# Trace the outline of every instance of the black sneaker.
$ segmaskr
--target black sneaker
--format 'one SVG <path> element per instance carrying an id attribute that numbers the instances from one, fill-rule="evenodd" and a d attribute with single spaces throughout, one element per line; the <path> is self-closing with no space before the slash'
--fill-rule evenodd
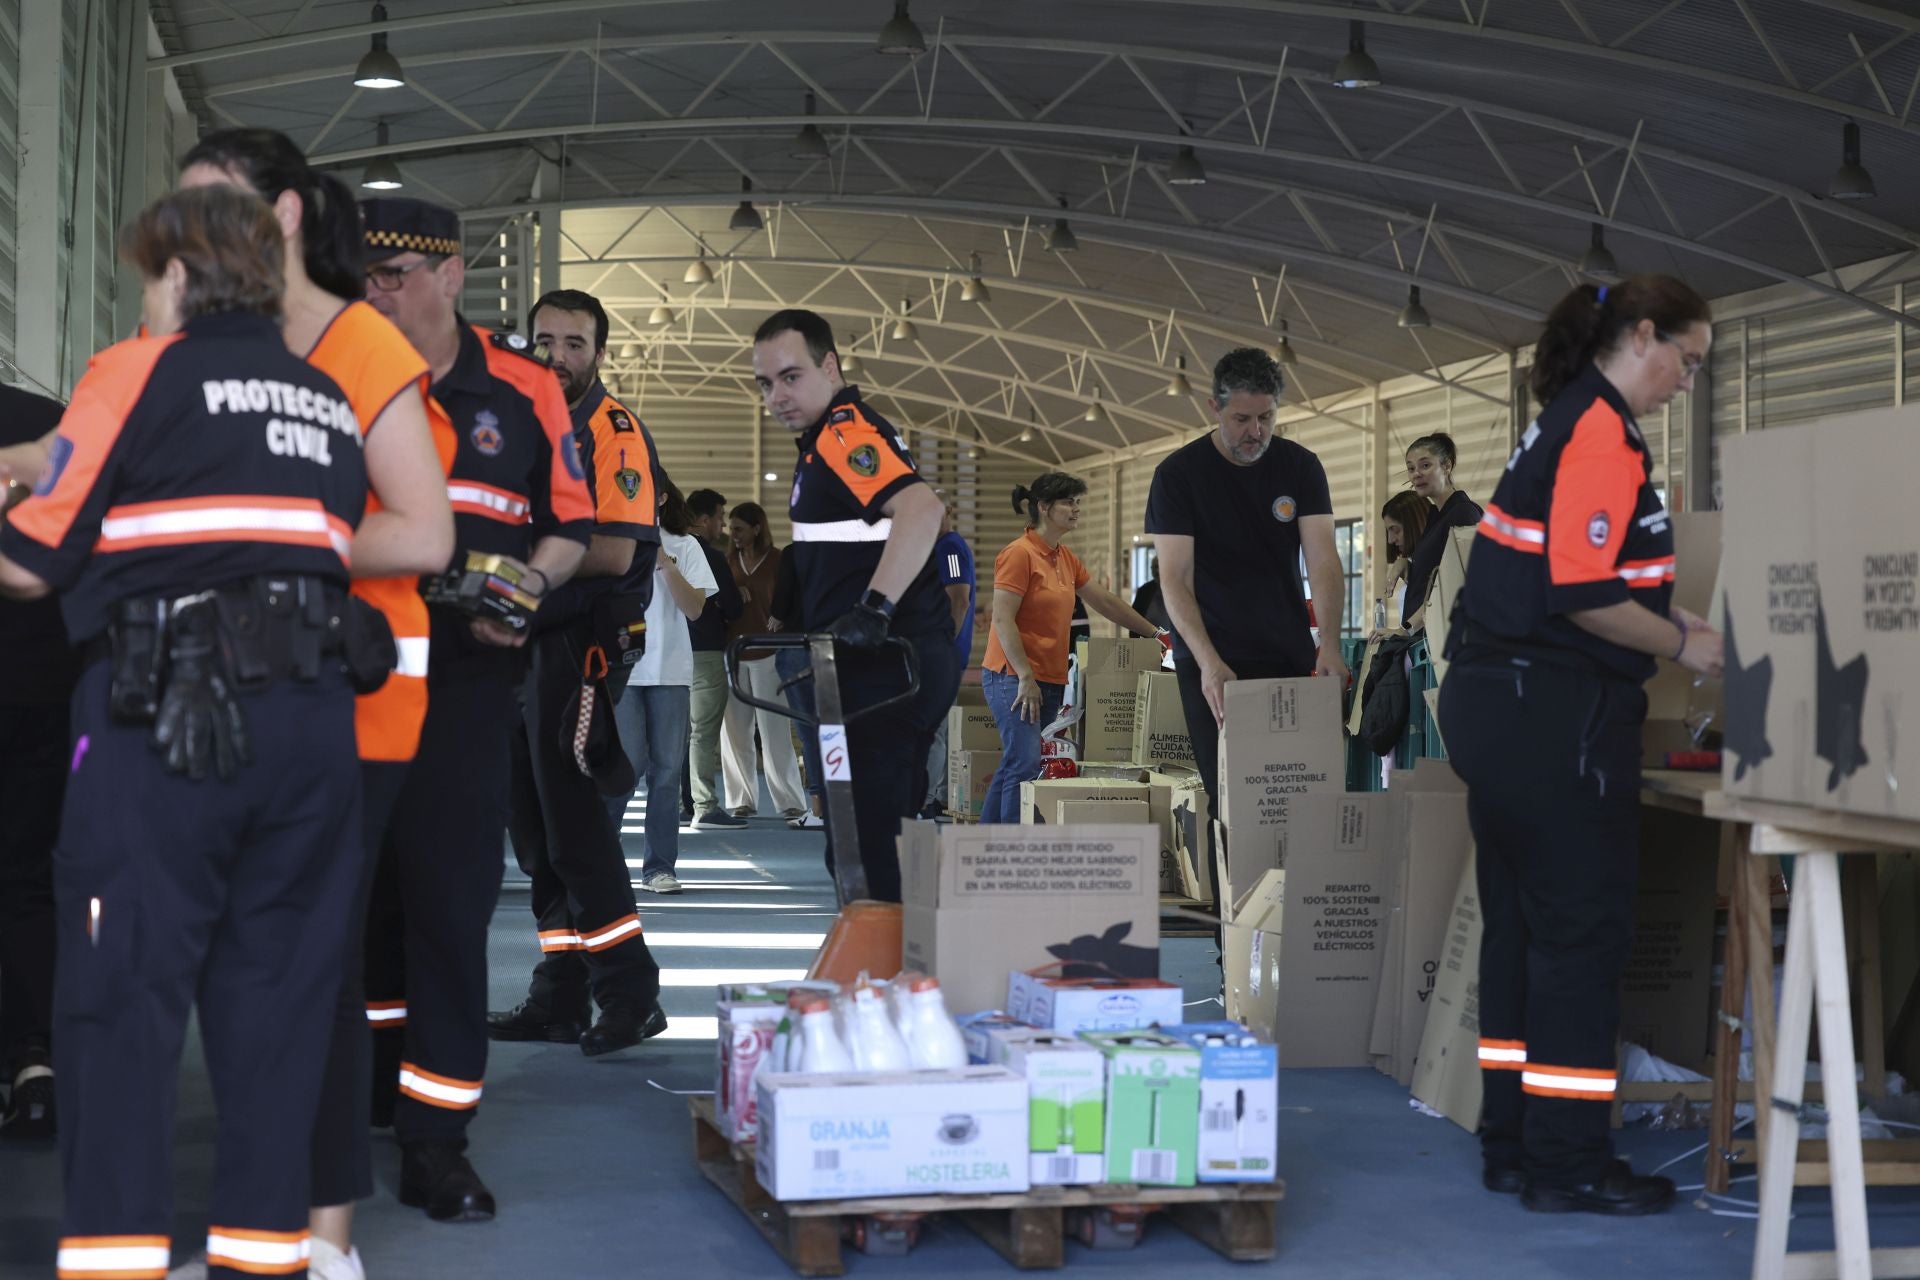
<path id="1" fill-rule="evenodd" d="M 1569 1186 L 1547 1186 L 1530 1183 L 1522 1193 L 1521 1202 L 1527 1210 L 1544 1213 L 1586 1212 L 1611 1216 L 1635 1216 L 1662 1212 L 1670 1206 L 1675 1196 L 1675 1184 L 1665 1177 L 1635 1175 L 1626 1162 L 1616 1160 L 1611 1163 L 1601 1177 L 1590 1182 Z"/>
<path id="2" fill-rule="evenodd" d="M 401 1204 L 424 1209 L 431 1220 L 450 1222 L 476 1222 L 492 1220 L 497 1212 L 494 1197 L 456 1144 L 417 1142 L 402 1144 L 401 1176 L 398 1197 Z"/>
<path id="3" fill-rule="evenodd" d="M 1524 1191 L 1526 1182 L 1523 1169 L 1518 1165 L 1487 1160 L 1483 1162 L 1483 1185 L 1487 1190 L 1501 1194 L 1519 1194 Z"/>
<path id="4" fill-rule="evenodd" d="M 692 824 L 696 830 L 738 830 L 747 829 L 749 824 L 746 820 L 718 810 L 695 815 Z"/>
<path id="5" fill-rule="evenodd" d="M 509 1012 L 488 1014 L 488 1035 L 491 1040 L 512 1042 L 539 1041 L 562 1044 L 574 1044 L 580 1041 L 587 1020 L 584 1010 L 577 1016 L 557 1015 L 530 998 Z"/>
<path id="6" fill-rule="evenodd" d="M 580 1037 L 579 1043 L 584 1055 L 590 1057 L 599 1056 L 636 1045 L 665 1031 L 668 1024 L 664 1011 L 656 1000 L 642 1015 L 630 1005 L 617 1005 L 603 1010 L 600 1020 Z"/>
<path id="7" fill-rule="evenodd" d="M 46 1141 L 56 1136 L 56 1121 L 54 1079 L 49 1054 L 35 1047 L 26 1052 L 24 1064 L 15 1076 L 7 1109 L 0 1116 L 0 1139 L 23 1141 Z"/>

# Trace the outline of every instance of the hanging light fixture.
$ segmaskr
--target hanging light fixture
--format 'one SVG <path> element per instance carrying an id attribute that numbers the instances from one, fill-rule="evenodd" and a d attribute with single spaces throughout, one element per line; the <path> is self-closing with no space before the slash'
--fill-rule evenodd
<path id="1" fill-rule="evenodd" d="M 1056 218 L 1053 228 L 1046 237 L 1045 246 L 1048 251 L 1058 253 L 1072 252 L 1078 249 L 1077 239 L 1070 226 L 1064 212 L 1068 207 L 1067 197 L 1059 195 L 1058 202 L 1063 213 Z"/>
<path id="2" fill-rule="evenodd" d="M 1186 375 L 1186 359 L 1184 354 L 1177 357 L 1177 368 L 1167 386 L 1164 394 L 1169 397 L 1190 397 L 1193 393 L 1193 389 Z"/>
<path id="3" fill-rule="evenodd" d="M 1843 163 L 1835 173 L 1829 185 L 1829 198 L 1844 200 L 1871 198 L 1877 193 L 1872 177 L 1861 164 L 1861 147 L 1859 126 L 1849 119 L 1843 127 Z"/>
<path id="4" fill-rule="evenodd" d="M 804 115 L 810 118 L 803 125 L 791 144 L 790 157 L 796 159 L 813 160 L 831 157 L 831 149 L 824 136 L 811 119 L 815 114 L 816 102 L 814 94 L 810 92 L 805 95 Z"/>
<path id="5" fill-rule="evenodd" d="M 683 277 L 683 283 L 698 286 L 712 283 L 714 279 L 713 273 L 704 260 L 704 247 L 700 247 L 695 262 L 688 265 Z"/>
<path id="6" fill-rule="evenodd" d="M 1297 363 L 1297 355 L 1291 346 L 1288 335 L 1288 322 L 1283 318 L 1280 322 L 1280 338 L 1275 353 L 1275 359 L 1281 366 L 1290 366 Z"/>
<path id="7" fill-rule="evenodd" d="M 1411 329 L 1431 328 L 1431 318 L 1421 302 L 1419 285 L 1409 287 L 1408 302 L 1398 315 L 1397 322 L 1399 327 Z"/>
<path id="8" fill-rule="evenodd" d="M 376 128 L 377 146 L 382 149 L 382 154 L 375 156 L 366 167 L 361 182 L 363 188 L 379 191 L 397 190 L 403 186 L 403 179 L 396 162 L 384 150 L 389 143 L 388 126 L 385 121 L 378 121 Z"/>
<path id="9" fill-rule="evenodd" d="M 1104 411 L 1096 395 L 1095 399 L 1087 408 L 1082 416 L 1082 421 L 1090 423 L 1097 423 L 1102 421 L 1104 417 Z"/>
<path id="10" fill-rule="evenodd" d="M 1018 439 L 1019 443 L 1030 443 L 1034 437 L 1034 433 L 1031 427 L 1021 430 Z"/>
<path id="11" fill-rule="evenodd" d="M 1604 243 L 1604 231 L 1601 224 L 1596 222 L 1591 225 L 1590 245 L 1579 263 L 1579 270 L 1582 275 L 1602 281 L 1615 281 L 1623 276 L 1617 260 Z"/>
<path id="12" fill-rule="evenodd" d="M 630 361 L 638 357 L 639 351 L 637 344 L 630 342 L 622 344 L 618 351 L 621 359 Z"/>
<path id="13" fill-rule="evenodd" d="M 908 342 L 917 342 L 919 338 L 917 328 L 910 319 L 910 300 L 903 299 L 901 317 L 893 327 L 891 336 L 895 341 Z"/>
<path id="14" fill-rule="evenodd" d="M 1354 19 L 1350 24 L 1349 50 L 1337 63 L 1332 76 L 1334 85 L 1344 88 L 1362 88 L 1378 86 L 1381 82 L 1381 75 L 1377 65 L 1367 52 L 1365 45 L 1365 23 Z"/>
<path id="15" fill-rule="evenodd" d="M 926 52 L 926 45 L 921 31 L 908 14 L 908 0 L 894 0 L 893 15 L 882 28 L 877 41 L 877 52 L 886 55 L 914 57 Z"/>
<path id="16" fill-rule="evenodd" d="M 858 358 L 855 352 L 849 351 L 844 353 L 840 353 L 839 364 L 840 371 L 843 376 L 857 372 Z"/>
<path id="17" fill-rule="evenodd" d="M 729 229 L 736 231 L 758 231 L 764 228 L 763 219 L 751 201 L 752 183 L 750 178 L 743 176 L 741 182 L 742 200 L 730 219 Z"/>
<path id="18" fill-rule="evenodd" d="M 1167 172 L 1167 182 L 1172 185 L 1201 185 L 1207 181 L 1205 171 L 1192 145 L 1181 145 Z"/>
<path id="19" fill-rule="evenodd" d="M 985 304 L 991 301 L 991 293 L 981 278 L 980 256 L 976 251 L 970 258 L 971 275 L 964 285 L 961 297 L 962 302 Z"/>
<path id="20" fill-rule="evenodd" d="M 663 300 L 650 311 L 648 323 L 653 326 L 663 326 L 673 323 L 675 319 L 675 313 L 669 305 L 670 295 L 668 289 L 663 286 L 661 290 Z"/>
<path id="21" fill-rule="evenodd" d="M 398 88 L 405 84 L 404 74 L 396 57 L 388 50 L 386 32 L 380 30 L 372 35 L 370 50 L 359 60 L 352 83 L 357 87 L 378 90 Z M 384 5 L 376 3 L 373 7 L 371 22 L 382 23 L 388 19 Z"/>

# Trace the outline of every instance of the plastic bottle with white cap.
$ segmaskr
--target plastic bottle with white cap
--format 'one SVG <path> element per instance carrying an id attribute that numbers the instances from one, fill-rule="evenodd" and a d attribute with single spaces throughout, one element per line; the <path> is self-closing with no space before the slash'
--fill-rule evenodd
<path id="1" fill-rule="evenodd" d="M 909 984 L 907 1025 L 903 1029 L 911 1057 L 911 1065 L 917 1069 L 954 1069 L 968 1066 L 968 1057 L 963 1036 L 948 1010 L 937 978 L 922 975 L 912 979 Z"/>
<path id="2" fill-rule="evenodd" d="M 847 1012 L 848 1042 L 856 1070 L 864 1072 L 894 1072 L 907 1070 L 910 1066 L 909 1048 L 889 1016 L 886 1001 L 874 987 L 862 985 L 854 990 Z"/>
<path id="3" fill-rule="evenodd" d="M 814 997 L 805 1001 L 800 1008 L 799 1056 L 797 1063 L 790 1064 L 789 1070 L 812 1074 L 840 1073 L 853 1071 L 855 1066 L 853 1058 L 835 1030 L 831 1005 L 826 998 Z"/>

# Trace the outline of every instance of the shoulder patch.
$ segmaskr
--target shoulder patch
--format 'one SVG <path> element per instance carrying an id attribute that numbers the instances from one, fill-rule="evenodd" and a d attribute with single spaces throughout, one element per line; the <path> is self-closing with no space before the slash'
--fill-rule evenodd
<path id="1" fill-rule="evenodd" d="M 629 467 L 624 467 L 615 473 L 615 482 L 628 501 L 632 501 L 637 498 L 641 485 L 642 478 L 637 471 Z"/>
<path id="2" fill-rule="evenodd" d="M 635 429 L 634 422 L 630 415 L 621 409 L 610 409 L 607 415 L 613 431 L 617 433 L 632 433 Z"/>
<path id="3" fill-rule="evenodd" d="M 522 333 L 510 331 L 494 331 L 489 334 L 489 340 L 494 348 L 526 358 L 544 366 L 551 366 L 550 354 L 544 345 L 535 345 Z"/>
<path id="4" fill-rule="evenodd" d="M 876 475 L 879 468 L 879 458 L 876 448 L 871 444 L 862 444 L 851 450 L 847 456 L 848 465 L 861 476 L 870 477 Z"/>
<path id="5" fill-rule="evenodd" d="M 827 425 L 839 425 L 855 421 L 855 411 L 850 407 L 843 407 L 830 414 Z"/>

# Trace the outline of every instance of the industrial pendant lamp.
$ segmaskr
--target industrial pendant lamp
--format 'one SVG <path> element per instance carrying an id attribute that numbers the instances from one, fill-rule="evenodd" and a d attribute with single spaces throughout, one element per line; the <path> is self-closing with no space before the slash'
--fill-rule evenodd
<path id="1" fill-rule="evenodd" d="M 1089 423 L 1100 423 L 1104 417 L 1104 411 L 1096 395 L 1094 401 L 1088 406 L 1083 415 L 1082 420 Z"/>
<path id="2" fill-rule="evenodd" d="M 857 372 L 858 358 L 855 352 L 849 351 L 840 354 L 839 363 L 840 370 L 843 376 Z"/>
<path id="3" fill-rule="evenodd" d="M 696 261 L 688 265 L 683 277 L 683 283 L 698 286 L 712 283 L 714 279 L 713 273 L 704 260 L 704 248 L 700 248 Z"/>
<path id="4" fill-rule="evenodd" d="M 1068 206 L 1067 197 L 1061 196 L 1057 199 L 1063 215 L 1057 217 L 1054 224 L 1045 241 L 1045 246 L 1048 251 L 1058 253 L 1072 252 L 1078 249 L 1077 238 L 1072 230 L 1064 213 Z"/>
<path id="5" fill-rule="evenodd" d="M 1604 232 L 1601 224 L 1595 222 L 1591 227 L 1590 246 L 1580 261 L 1579 270 L 1582 275 L 1605 282 L 1617 281 L 1623 276 L 1617 261 L 1604 242 Z"/>
<path id="6" fill-rule="evenodd" d="M 663 300 L 653 308 L 649 315 L 648 323 L 656 327 L 671 324 L 675 319 L 675 313 L 668 304 L 670 300 L 669 291 L 663 286 L 661 291 Z"/>
<path id="7" fill-rule="evenodd" d="M 1167 182 L 1171 185 L 1184 186 L 1204 184 L 1207 180 L 1204 168 L 1191 145 L 1182 145 L 1167 172 Z"/>
<path id="8" fill-rule="evenodd" d="M 1333 84 L 1343 88 L 1362 88 L 1378 86 L 1381 82 L 1381 75 L 1377 65 L 1367 52 L 1365 45 L 1365 23 L 1354 19 L 1350 24 L 1349 50 L 1337 63 L 1333 73 Z"/>
<path id="9" fill-rule="evenodd" d="M 1829 198 L 1841 200 L 1863 199 L 1875 196 L 1876 190 L 1872 177 L 1861 164 L 1860 129 L 1854 121 L 1848 120 L 1843 127 L 1843 162 L 1830 181 Z"/>
<path id="10" fill-rule="evenodd" d="M 824 136 L 816 125 L 809 119 L 803 126 L 793 141 L 790 151 L 790 157 L 795 159 L 814 160 L 831 157 L 831 149 Z M 814 117 L 816 108 L 815 96 L 810 91 L 805 97 L 804 113 L 808 118 Z"/>
<path id="11" fill-rule="evenodd" d="M 1399 327 L 1411 329 L 1422 329 L 1431 327 L 1431 318 L 1421 302 L 1419 285 L 1409 287 L 1408 302 L 1398 315 L 1397 322 Z"/>
<path id="12" fill-rule="evenodd" d="M 359 60 L 352 84 L 361 88 L 383 90 L 401 87 L 405 82 L 404 74 L 396 57 L 388 50 L 386 32 L 380 31 L 372 34 L 370 50 Z M 371 21 L 381 24 L 388 19 L 384 4 L 374 4 Z"/>
<path id="13" fill-rule="evenodd" d="M 1177 368 L 1165 390 L 1165 395 L 1169 397 L 1190 397 L 1193 393 L 1193 389 L 1186 375 L 1186 359 L 1184 354 L 1177 357 Z"/>
<path id="14" fill-rule="evenodd" d="M 1290 366 L 1297 363 L 1297 355 L 1291 346 L 1288 335 L 1288 322 L 1283 318 L 1280 322 L 1280 337 L 1275 354 L 1276 361 L 1283 366 Z"/>
<path id="15" fill-rule="evenodd" d="M 991 294 L 981 278 L 980 257 L 976 251 L 970 258 L 971 275 L 963 287 L 961 301 L 972 303 L 985 304 L 991 301 Z"/>
<path id="16" fill-rule="evenodd" d="M 914 57 L 926 52 L 926 45 L 921 31 L 908 14 L 908 0 L 895 0 L 892 16 L 883 27 L 877 40 L 877 52 L 886 55 Z"/>
<path id="17" fill-rule="evenodd" d="M 376 156 L 367 164 L 361 183 L 362 188 L 379 191 L 397 190 L 403 186 L 403 179 L 396 163 L 384 150 L 388 144 L 388 124 L 381 120 L 376 127 L 377 144 L 382 150 L 382 154 Z"/>
<path id="18" fill-rule="evenodd" d="M 761 231 L 764 226 L 763 219 L 751 201 L 752 179 L 742 176 L 741 187 L 743 198 L 730 219 L 729 229 L 736 231 Z"/>
<path id="19" fill-rule="evenodd" d="M 891 336 L 894 340 L 904 342 L 917 342 L 919 338 L 917 328 L 910 319 L 910 300 L 903 299 L 901 316 L 893 328 Z"/>

